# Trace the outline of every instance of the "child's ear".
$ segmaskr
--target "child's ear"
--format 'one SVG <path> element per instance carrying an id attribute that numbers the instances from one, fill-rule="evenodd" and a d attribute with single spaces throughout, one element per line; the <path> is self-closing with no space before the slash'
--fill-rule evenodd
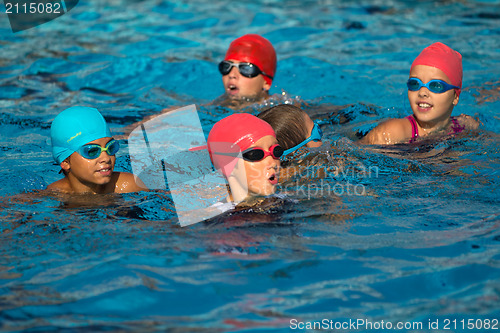
<path id="1" fill-rule="evenodd" d="M 453 105 L 455 106 L 457 105 L 459 101 L 459 97 L 456 93 L 455 91 L 455 96 L 453 101 Z"/>
<path id="2" fill-rule="evenodd" d="M 272 85 L 266 82 L 268 81 L 264 80 L 263 89 L 263 90 L 268 91 L 270 90 L 271 86 Z"/>
<path id="3" fill-rule="evenodd" d="M 70 168 L 69 158 L 65 159 L 65 160 L 61 162 L 60 166 L 62 170 L 64 170 L 65 173 L 69 172 L 69 171 L 71 167 Z"/>

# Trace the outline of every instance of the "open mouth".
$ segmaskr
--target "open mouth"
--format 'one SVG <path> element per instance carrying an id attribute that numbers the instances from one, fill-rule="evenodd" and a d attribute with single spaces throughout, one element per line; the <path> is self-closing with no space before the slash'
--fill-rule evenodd
<path id="1" fill-rule="evenodd" d="M 268 178 L 270 183 L 274 185 L 276 185 L 278 181 L 278 179 L 276 175 L 277 174 L 274 174 L 272 175 Z"/>
<path id="2" fill-rule="evenodd" d="M 233 95 L 234 95 L 238 94 L 239 90 L 237 86 L 232 84 L 230 84 L 229 86 L 228 84 L 227 90 L 228 94 Z"/>

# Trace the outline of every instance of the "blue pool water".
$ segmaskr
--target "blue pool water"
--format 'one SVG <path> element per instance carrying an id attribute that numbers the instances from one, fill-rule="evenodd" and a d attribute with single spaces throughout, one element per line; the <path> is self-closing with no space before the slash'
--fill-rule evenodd
<path id="1" fill-rule="evenodd" d="M 300 328 L 324 320 L 336 323 L 363 320 L 378 324 L 382 322 L 423 324 L 401 331 L 420 332 L 472 331 L 460 326 L 472 318 L 475 326 L 499 319 L 500 290 L 499 145 L 500 123 L 500 3 L 496 1 L 308 1 L 289 0 L 227 1 L 93 1 L 82 1 L 66 15 L 44 25 L 13 35 L 6 14 L 0 14 L 0 174 L 2 180 L 0 210 L 0 332 L 82 331 L 257 332 L 315 331 Z M 184 228 L 177 226 L 172 201 L 166 193 L 159 191 L 66 200 L 37 196 L 35 191 L 60 178 L 50 154 L 49 124 L 58 112 L 71 105 L 90 105 L 100 109 L 117 135 L 124 134 L 128 126 L 167 107 L 197 104 L 204 128 L 228 114 L 229 110 L 207 104 L 223 93 L 217 66 L 231 40 L 246 33 L 260 33 L 275 45 L 278 55 L 278 70 L 271 92 L 302 103 L 311 116 L 322 124 L 326 143 L 321 151 L 299 156 L 305 169 L 280 187 L 286 199 L 265 201 L 259 208 L 235 212 Z M 483 124 L 478 132 L 421 144 L 380 149 L 357 146 L 353 141 L 385 118 L 407 116 L 405 84 L 410 64 L 421 49 L 438 40 L 462 52 L 464 67 L 464 88 L 454 115 L 464 113 L 478 118 Z M 126 140 L 118 156 L 117 169 L 130 171 Z M 371 331 L 367 325 L 343 331 Z M 328 169 L 320 175 L 318 165 Z"/>

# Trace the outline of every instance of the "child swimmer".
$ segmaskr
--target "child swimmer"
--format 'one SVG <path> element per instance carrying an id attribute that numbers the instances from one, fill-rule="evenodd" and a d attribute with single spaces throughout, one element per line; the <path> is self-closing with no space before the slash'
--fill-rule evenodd
<path id="1" fill-rule="evenodd" d="M 413 114 L 405 118 L 388 120 L 376 127 L 358 142 L 364 144 L 374 144 L 379 145 L 412 142 L 421 137 L 444 130 L 450 134 L 459 133 L 465 129 L 474 130 L 479 126 L 479 122 L 467 115 L 461 115 L 457 117 L 451 117 L 452 110 L 458 103 L 462 85 L 462 55 L 444 44 L 437 42 L 424 49 L 411 65 L 409 78 L 407 82 L 408 92 L 408 98 Z"/>
<path id="2" fill-rule="evenodd" d="M 223 61 L 219 63 L 219 70 L 222 75 L 222 80 L 225 92 L 225 94 L 217 99 L 214 104 L 240 109 L 253 103 L 259 103 L 269 98 L 269 91 L 276 71 L 277 63 L 277 58 L 275 50 L 272 44 L 268 40 L 261 36 L 256 34 L 248 34 L 234 40 L 230 45 Z"/>
<path id="3" fill-rule="evenodd" d="M 254 196 L 267 196 L 275 193 L 280 165 L 279 158 L 283 155 L 283 150 L 278 143 L 274 130 L 268 123 L 252 115 L 245 113 L 239 113 L 228 116 L 217 122 L 210 131 L 207 142 L 208 150 L 215 168 L 221 172 L 227 180 L 230 188 L 230 200 L 237 203 Z"/>
<path id="4" fill-rule="evenodd" d="M 287 155 L 295 151 L 304 146 L 309 148 L 322 146 L 322 131 L 319 125 L 313 122 L 307 113 L 300 108 L 296 106 L 288 104 L 281 104 L 263 111 L 256 116 L 264 120 L 271 125 L 275 132 L 278 142 L 285 150 L 283 155 Z"/>
<path id="5" fill-rule="evenodd" d="M 232 41 L 225 55 L 224 60 L 219 63 L 218 68 L 222 76 L 222 81 L 224 88 L 224 93 L 209 104 L 229 108 L 233 110 L 240 110 L 257 103 L 262 103 L 270 98 L 269 92 L 277 67 L 277 58 L 275 50 L 270 41 L 260 35 L 254 34 L 247 34 Z M 149 116 L 141 121 L 128 126 L 133 129 L 155 116 Z M 171 111 L 175 108 L 170 107 L 162 109 L 162 114 Z"/>
<path id="6" fill-rule="evenodd" d="M 125 193 L 146 190 L 146 187 L 141 180 L 130 173 L 124 172 L 115 172 L 114 168 L 116 159 L 115 155 L 119 149 L 119 143 L 111 136 L 109 128 L 105 120 L 96 108 L 74 106 L 63 111 L 52 121 L 51 130 L 52 151 L 54 160 L 61 166 L 61 170 L 65 177 L 49 185 L 46 190 L 68 193 L 90 193 L 94 194 L 117 193 Z"/>
<path id="7" fill-rule="evenodd" d="M 283 156 L 291 154 L 303 147 L 310 148 L 323 146 L 322 138 L 323 134 L 319 124 L 313 122 L 307 113 L 297 106 L 286 104 L 281 104 L 260 112 L 257 116 L 270 124 L 275 131 L 278 142 L 285 150 Z M 298 161 L 292 158 L 283 161 L 280 176 L 280 182 L 283 184 L 298 175 L 310 174 L 310 172 L 304 171 L 306 167 L 304 164 L 305 160 L 301 158 Z M 328 164 L 328 160 L 323 163 L 319 164 L 314 168 L 318 174 L 323 175 L 324 165 Z M 308 165 L 313 162 L 316 166 L 316 162 L 310 160 L 316 160 L 315 156 L 311 156 L 306 159 Z"/>

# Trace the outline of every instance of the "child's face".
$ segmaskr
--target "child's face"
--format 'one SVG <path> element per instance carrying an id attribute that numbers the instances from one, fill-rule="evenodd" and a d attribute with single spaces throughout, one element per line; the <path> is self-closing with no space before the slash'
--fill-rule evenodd
<path id="1" fill-rule="evenodd" d="M 416 118 L 423 122 L 434 124 L 443 124 L 449 121 L 453 108 L 457 104 L 459 99 L 454 89 L 449 90 L 443 93 L 434 93 L 430 91 L 425 87 L 423 87 L 417 91 L 408 91 L 408 97 L 410 105 Z M 450 81 L 444 72 L 437 68 L 423 65 L 415 65 L 410 72 L 410 77 L 414 77 L 420 79 L 424 84 L 434 79 L 442 80 L 450 84 Z"/>
<path id="2" fill-rule="evenodd" d="M 84 191 L 86 187 L 91 189 L 98 185 L 104 185 L 110 182 L 112 176 L 116 158 L 116 156 L 110 156 L 107 152 L 103 151 L 97 159 L 87 159 L 83 157 L 77 152 L 73 153 L 69 158 L 61 163 L 61 167 L 65 170 L 72 183 L 73 187 L 78 187 L 79 191 Z M 113 139 L 109 137 L 107 137 L 89 142 L 88 144 L 97 144 L 103 147 Z"/>
<path id="3" fill-rule="evenodd" d="M 266 82 L 261 74 L 253 78 L 248 78 L 240 74 L 240 73 L 237 67 L 233 67 L 228 75 L 222 75 L 222 79 L 226 94 L 228 95 L 230 99 L 246 99 L 244 98 L 252 99 L 259 101 L 267 95 L 267 91 L 270 89 L 270 85 Z M 229 60 L 234 63 L 240 63 L 239 61 Z"/>
<path id="4" fill-rule="evenodd" d="M 266 156 L 264 159 L 254 162 L 239 159 L 238 163 L 230 177 L 232 177 L 237 183 L 238 188 L 245 189 L 247 196 L 264 196 L 272 194 L 276 191 L 276 187 L 278 180 L 278 173 L 280 165 L 279 159 L 275 159 L 271 156 Z M 269 135 L 260 139 L 248 149 L 256 147 L 269 151 L 270 147 L 277 144 L 277 139 L 273 136 Z M 244 199 L 242 196 L 240 199 Z"/>

